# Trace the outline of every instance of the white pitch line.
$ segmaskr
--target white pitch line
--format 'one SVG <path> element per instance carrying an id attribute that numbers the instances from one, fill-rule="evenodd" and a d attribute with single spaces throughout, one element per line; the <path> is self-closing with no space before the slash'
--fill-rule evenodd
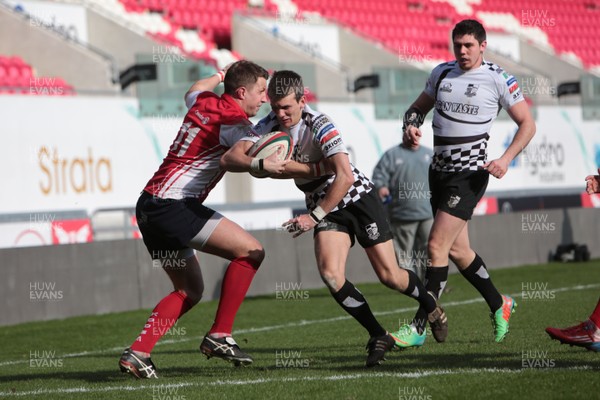
<path id="1" fill-rule="evenodd" d="M 9 397 L 15 397 L 57 394 L 96 393 L 104 393 L 118 391 L 127 391 L 131 392 L 143 390 L 159 390 L 168 394 L 169 389 L 177 389 L 187 387 L 232 386 L 265 384 L 272 383 L 282 383 L 334 381 L 381 378 L 400 378 L 417 379 L 431 376 L 488 373 L 497 373 L 518 374 L 524 372 L 524 369 L 473 368 L 475 369 L 464 369 L 418 370 L 414 372 L 402 373 L 378 372 L 369 373 L 339 374 L 327 376 L 318 375 L 314 376 L 273 378 L 265 378 L 242 380 L 219 380 L 212 382 L 185 382 L 159 385 L 115 386 L 96 388 L 79 387 L 60 389 L 41 389 L 24 392 L 0 392 L 0 396 Z M 594 370 L 592 366 L 581 366 L 562 368 L 552 368 L 552 371 L 581 370 Z"/>
<path id="2" fill-rule="evenodd" d="M 293 328 L 317 324 L 334 322 L 351 319 L 352 317 L 348 315 L 316 320 L 302 320 L 285 324 L 260 327 L 255 327 L 233 331 L 234 335 L 271 331 L 282 329 Z M 65 354 L 56 358 L 70 358 L 84 356 L 97 355 L 122 351 L 124 346 L 100 350 Z M 589 284 L 587 285 L 578 285 L 547 290 L 555 292 L 561 292 L 599 288 L 600 284 Z M 201 340 L 201 335 L 192 337 L 175 339 L 164 339 L 158 342 L 156 346 L 181 343 L 196 340 Z M 467 300 L 450 302 L 442 304 L 444 308 L 465 305 L 482 302 L 485 300 L 481 297 L 471 299 Z M 411 311 L 415 311 L 418 307 L 408 307 L 388 311 L 374 312 L 373 315 L 380 316 L 401 313 Z M 0 367 L 19 364 L 28 363 L 30 359 L 16 360 L 0 362 Z M 522 297 L 522 292 L 510 294 L 513 297 Z"/>
<path id="3" fill-rule="evenodd" d="M 521 373 L 523 369 L 506 369 L 484 368 L 482 369 L 432 370 L 419 371 L 406 373 L 387 373 L 379 372 L 371 373 L 339 374 L 328 376 L 285 377 L 281 378 L 263 378 L 257 379 L 204 382 L 187 382 L 172 384 L 157 385 L 121 386 L 114 386 L 99 388 L 93 388 L 79 387 L 59 389 L 40 389 L 32 391 L 22 392 L 0 392 L 0 396 L 15 397 L 57 394 L 98 393 L 121 391 L 159 390 L 166 391 L 186 387 L 229 386 L 266 384 L 271 383 L 286 383 L 316 381 L 330 381 L 353 380 L 366 378 L 370 379 L 377 378 L 421 378 L 430 376 L 464 374 L 487 373 Z"/>

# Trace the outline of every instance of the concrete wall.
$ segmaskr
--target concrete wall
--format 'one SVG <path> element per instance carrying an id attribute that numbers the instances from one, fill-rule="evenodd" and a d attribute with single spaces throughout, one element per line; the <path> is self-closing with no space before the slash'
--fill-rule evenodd
<path id="1" fill-rule="evenodd" d="M 114 57 L 119 71 L 122 71 L 135 63 L 135 55 L 138 53 L 145 53 L 152 54 L 155 49 L 161 46 L 148 37 L 137 33 L 131 29 L 126 28 L 92 10 L 87 9 L 88 40 L 90 44 L 110 54 Z"/>
<path id="2" fill-rule="evenodd" d="M 240 15 L 234 15 L 232 22 L 232 48 L 247 58 L 256 62 L 291 63 L 315 64 L 318 91 L 317 96 L 321 99 L 347 99 L 346 80 L 344 72 L 332 65 L 321 62 L 310 54 L 283 40 L 277 38 L 260 28 L 254 23 L 249 22 L 247 18 Z"/>
<path id="3" fill-rule="evenodd" d="M 3 8 L 0 8 L 0 38 L 0 54 L 7 55 L 18 55 L 34 68 L 38 77 L 60 77 L 79 90 L 113 90 L 110 62 L 82 46 L 66 40 L 55 33 L 33 25 L 25 18 Z"/>
<path id="4" fill-rule="evenodd" d="M 64 318 L 72 316 L 113 312 L 152 307 L 173 288 L 162 270 L 154 267 L 141 240 L 125 240 L 84 244 L 0 250 L 1 267 L 3 278 L 0 282 L 0 301 L 4 306 L 0 319 L 0 326 L 32 321 Z M 469 226 L 472 245 L 491 269 L 541 263 L 545 263 L 558 244 L 575 242 L 588 244 L 593 258 L 600 258 L 600 211 L 592 209 L 568 209 L 474 217 Z M 273 294 L 282 283 L 302 284 L 302 290 L 323 287 L 315 265 L 311 234 L 305 234 L 294 240 L 286 232 L 265 230 L 252 232 L 267 249 L 267 256 L 252 285 L 248 295 Z M 199 254 L 204 277 L 206 300 L 218 298 L 222 278 L 227 262 L 214 256 Z M 362 250 L 356 245 L 347 261 L 347 278 L 354 282 L 375 282 L 377 279 Z M 535 228 L 522 223 L 542 218 L 546 225 Z"/>

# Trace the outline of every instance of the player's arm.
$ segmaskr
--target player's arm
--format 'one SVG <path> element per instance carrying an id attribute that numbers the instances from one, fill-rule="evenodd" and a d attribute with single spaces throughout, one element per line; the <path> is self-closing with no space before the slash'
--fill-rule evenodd
<path id="1" fill-rule="evenodd" d="M 407 147 L 412 148 L 418 147 L 422 134 L 419 128 L 424 122 L 426 116 L 433 107 L 434 106 L 435 100 L 426 93 L 422 92 L 405 113 L 403 119 L 403 142 Z"/>
<path id="2" fill-rule="evenodd" d="M 320 161 L 315 163 L 302 163 L 291 160 L 285 166 L 285 171 L 281 174 L 270 176 L 270 178 L 279 179 L 302 178 L 314 178 L 326 175 L 331 175 L 332 171 L 329 167 L 329 163 L 324 158 Z"/>
<path id="3" fill-rule="evenodd" d="M 257 171 L 266 171 L 272 174 L 280 174 L 284 172 L 287 163 L 289 163 L 289 160 L 277 161 L 277 154 L 275 153 L 268 157 L 263 159 L 254 158 L 247 155 L 248 150 L 252 147 L 253 142 L 248 140 L 239 140 L 220 158 L 220 167 L 225 170 L 231 172 L 248 172 L 252 170 Z"/>
<path id="4" fill-rule="evenodd" d="M 377 189 L 379 197 L 383 200 L 390 195 L 389 186 L 388 188 L 390 177 L 389 168 L 388 153 L 386 152 L 381 158 L 378 162 L 373 171 L 372 181 Z"/>
<path id="5" fill-rule="evenodd" d="M 190 96 L 197 95 L 202 92 L 207 91 L 213 91 L 220 83 L 224 81 L 226 73 L 229 68 L 231 64 L 229 64 L 222 70 L 206 78 L 196 81 L 185 94 L 184 98 L 189 109 L 192 104 Z"/>
<path id="6" fill-rule="evenodd" d="M 329 157 L 328 160 L 335 175 L 335 177 L 325 197 L 318 206 L 307 214 L 300 215 L 287 221 L 284 225 L 289 226 L 293 226 L 292 230 L 295 231 L 294 238 L 305 232 L 315 227 L 329 212 L 335 208 L 348 192 L 355 180 L 347 153 L 340 152 Z"/>
<path id="7" fill-rule="evenodd" d="M 518 125 L 518 129 L 511 143 L 502 156 L 498 159 L 492 160 L 484 165 L 490 174 L 499 179 L 505 175 L 512 160 L 526 147 L 533 137 L 536 131 L 536 127 L 535 122 L 525 101 L 521 101 L 511 106 L 507 111 L 512 120 Z"/>

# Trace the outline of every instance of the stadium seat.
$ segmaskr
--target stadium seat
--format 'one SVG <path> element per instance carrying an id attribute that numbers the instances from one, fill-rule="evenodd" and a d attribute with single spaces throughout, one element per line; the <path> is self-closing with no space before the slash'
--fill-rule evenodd
<path id="1" fill-rule="evenodd" d="M 36 77 L 30 65 L 17 56 L 10 57 L 0 56 L 0 93 L 7 94 L 21 94 L 44 95 L 71 95 L 75 94 L 75 89 L 61 78 Z"/>

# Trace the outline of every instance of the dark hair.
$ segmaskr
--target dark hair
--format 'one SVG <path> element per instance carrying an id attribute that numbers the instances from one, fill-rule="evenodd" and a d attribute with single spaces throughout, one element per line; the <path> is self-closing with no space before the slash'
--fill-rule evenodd
<path id="1" fill-rule="evenodd" d="M 300 100 L 304 94 L 305 89 L 303 84 L 302 77 L 294 71 L 286 70 L 278 71 L 273 74 L 269 83 L 267 93 L 270 101 L 275 102 L 293 93 L 295 93 L 296 102 Z"/>
<path id="2" fill-rule="evenodd" d="M 250 88 L 257 82 L 260 77 L 264 78 L 266 80 L 269 76 L 267 71 L 260 66 L 250 61 L 244 60 L 236 62 L 229 67 L 225 76 L 224 83 L 225 88 L 224 92 L 231 95 L 240 87 Z"/>
<path id="3" fill-rule="evenodd" d="M 473 35 L 476 40 L 481 44 L 482 42 L 486 40 L 486 33 L 485 29 L 481 23 L 475 20 L 469 19 L 460 22 L 456 24 L 452 32 L 452 39 L 466 35 Z"/>

